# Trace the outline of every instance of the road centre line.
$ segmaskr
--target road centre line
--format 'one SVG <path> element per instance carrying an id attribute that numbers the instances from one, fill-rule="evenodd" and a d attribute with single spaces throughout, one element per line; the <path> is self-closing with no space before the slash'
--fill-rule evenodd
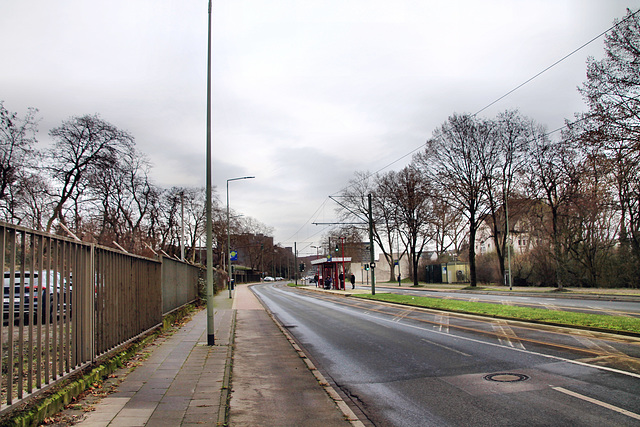
<path id="1" fill-rule="evenodd" d="M 630 411 L 624 409 L 590 397 L 568 390 L 561 387 L 557 387 L 551 386 L 552 389 L 557 391 L 568 395 L 603 407 L 614 411 L 630 417 L 636 419 L 640 420 L 640 415 Z"/>
<path id="2" fill-rule="evenodd" d="M 624 371 L 618 369 L 602 366 L 594 365 L 557 356 L 550 355 L 529 350 L 505 346 L 497 343 L 493 343 L 476 339 L 442 332 L 406 323 L 400 323 L 402 325 L 411 328 L 417 329 L 429 333 L 433 333 L 477 343 L 496 347 L 551 359 L 578 365 L 628 376 L 640 379 L 640 374 Z M 380 316 L 380 313 L 370 313 L 365 316 L 368 317 L 372 317 L 378 320 L 398 325 L 398 323 Z"/>
<path id="3" fill-rule="evenodd" d="M 432 309 L 424 307 L 412 306 L 411 311 L 428 311 L 449 313 L 455 317 L 463 317 L 467 316 L 476 318 L 484 316 L 452 312 L 444 310 Z M 339 302 L 319 294 L 314 296 L 315 298 L 324 300 L 351 307 L 358 307 L 361 306 L 352 299 L 350 300 L 354 303 L 350 303 L 345 301 L 349 298 L 344 298 L 345 302 Z M 386 305 L 398 307 L 397 304 L 382 301 L 363 299 L 361 299 L 362 302 L 375 303 L 382 305 Z M 527 321 L 509 320 L 512 322 L 522 323 L 516 327 L 520 329 L 535 330 L 540 330 L 526 325 Z M 608 341 L 613 341 L 630 344 L 629 343 L 628 339 L 624 339 L 620 336 L 612 336 L 605 339 Z M 409 319 L 436 324 L 438 323 L 409 317 Z M 556 331 L 552 331 L 553 334 L 568 335 L 574 335 Z M 532 342 L 544 344 L 543 342 L 531 341 Z M 569 326 L 565 326 L 563 328 L 572 328 Z M 555 345 L 551 343 L 546 343 L 549 345 Z M 473 328 L 468 330 L 475 331 Z M 633 344 L 636 344 L 637 338 Z M 618 312 L 623 313 L 628 314 L 625 312 Z"/>
<path id="4" fill-rule="evenodd" d="M 468 357 L 471 357 L 471 355 L 458 350 L 441 344 L 422 338 L 421 341 L 427 342 L 428 343 L 445 349 Z"/>
<path id="5" fill-rule="evenodd" d="M 528 338 L 520 338 L 519 336 L 517 340 L 549 347 L 554 347 L 576 352 L 589 354 L 597 356 L 601 356 L 602 352 L 586 348 L 581 348 L 532 339 Z M 449 322 L 446 326 L 454 329 L 491 336 L 498 338 L 510 338 L 504 334 L 500 334 L 494 331 L 484 330 L 452 324 Z M 444 325 L 440 322 L 413 317 L 405 315 L 404 319 L 412 320 L 423 323 L 426 323 L 434 325 Z M 375 313 L 379 313 L 388 316 L 393 316 L 393 315 L 381 310 L 378 310 L 370 308 L 369 311 Z M 436 309 L 429 309 L 416 307 L 412 311 L 425 311 L 440 312 Z M 345 305 L 346 307 L 356 308 L 359 306 L 346 303 L 334 301 L 337 304 Z M 371 303 L 376 303 L 389 306 L 394 306 L 392 303 L 367 301 Z M 549 333 L 562 334 L 558 332 L 551 332 Z M 396 323 L 395 316 L 393 321 Z M 470 315 L 469 316 L 474 317 L 474 315 Z M 518 326 L 523 328 L 523 326 Z"/>
<path id="6" fill-rule="evenodd" d="M 615 373 L 640 379 L 640 374 L 624 371 L 617 369 L 604 366 L 600 366 L 556 356 L 550 355 L 529 350 L 505 346 L 497 343 L 493 343 L 473 338 L 456 335 L 406 323 L 399 323 L 387 318 L 391 315 L 383 311 L 369 308 L 366 314 L 360 311 L 365 317 L 371 317 L 377 320 L 398 325 L 400 324 L 407 327 L 420 330 L 429 333 L 433 333 L 477 343 L 538 356 L 551 359 L 591 368 Z M 558 347 L 596 355 L 603 355 L 596 351 L 565 346 L 533 340 L 525 339 L 520 339 L 524 341 L 535 342 L 547 346 Z M 488 331 L 484 331 L 453 325 L 449 325 L 454 328 L 466 330 L 494 336 L 499 335 Z M 344 302 L 339 302 L 334 299 L 324 298 L 319 298 L 340 305 L 345 305 L 354 309 L 359 307 L 355 305 L 348 304 Z M 427 321 L 409 317 L 405 318 L 427 323 L 435 324 L 438 322 Z M 374 302 L 388 306 L 394 306 L 394 304 Z M 429 310 L 425 309 L 425 311 L 438 311 L 436 310 Z M 373 303 L 371 300 L 366 302 Z"/>
<path id="7" fill-rule="evenodd" d="M 556 359 L 579 365 L 622 374 L 640 379 L 640 374 L 638 374 L 604 366 L 599 366 L 560 357 L 552 356 L 528 350 L 488 342 L 460 336 L 453 335 L 458 338 L 514 350 Z M 498 338 L 503 337 L 510 338 L 504 334 L 500 334 L 493 331 L 477 329 L 448 323 L 444 324 L 436 321 L 432 321 L 404 315 L 405 319 L 433 325 L 447 326 L 447 333 L 408 324 L 403 322 L 403 325 L 425 331 L 451 336 L 448 330 L 449 327 L 459 330 L 491 336 Z M 514 334 L 518 341 L 542 345 L 542 346 L 560 348 L 565 350 L 594 355 L 599 357 L 609 355 L 608 353 L 588 348 L 581 348 L 549 342 L 520 337 Z M 376 304 L 391 307 L 397 307 L 397 305 L 385 302 L 366 300 L 357 301 L 361 304 L 352 304 L 346 301 L 338 301 L 333 298 L 317 295 L 313 297 L 335 304 L 343 305 L 348 307 L 361 309 L 363 303 Z M 381 320 L 398 324 L 394 315 L 387 312 L 369 307 L 365 315 Z M 441 311 L 434 309 L 429 309 L 417 307 L 413 307 L 409 311 L 419 312 L 419 311 L 440 313 Z M 562 332 L 550 331 L 549 333 L 563 335 L 574 336 L 576 335 Z M 538 330 L 521 324 L 520 328 L 532 330 Z M 385 316 L 385 318 L 376 316 L 377 313 Z M 394 316 L 392 320 L 385 319 L 389 316 Z M 472 315 L 467 315 L 470 317 L 477 317 Z"/>

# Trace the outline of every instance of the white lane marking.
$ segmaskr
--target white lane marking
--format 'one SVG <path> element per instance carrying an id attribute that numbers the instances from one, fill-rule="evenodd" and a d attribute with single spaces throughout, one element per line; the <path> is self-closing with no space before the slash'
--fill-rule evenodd
<path id="1" fill-rule="evenodd" d="M 636 419 L 640 420 L 640 415 L 616 406 L 589 397 L 560 387 L 552 387 L 551 388 L 562 393 L 569 395 L 588 402 L 595 404 L 614 411 L 630 417 Z"/>
<path id="2" fill-rule="evenodd" d="M 444 327 L 445 332 L 449 333 L 449 314 L 447 313 L 442 313 L 444 314 L 436 315 L 435 319 L 436 325 L 435 323 L 434 328 L 436 328 L 440 331 L 442 331 Z"/>
<path id="3" fill-rule="evenodd" d="M 503 344 L 505 343 L 511 347 L 517 347 L 524 350 L 525 348 L 519 338 L 508 324 L 507 322 L 499 319 L 496 323 L 492 324 L 493 329 L 499 332 L 501 335 L 498 336 L 498 340 Z"/>
<path id="4" fill-rule="evenodd" d="M 428 343 L 445 349 L 468 357 L 471 357 L 471 355 L 458 350 L 452 348 L 435 342 L 423 338 L 420 340 Z"/>
<path id="5" fill-rule="evenodd" d="M 402 321 L 407 315 L 411 314 L 412 310 L 411 309 L 407 309 L 407 310 L 402 311 L 395 315 L 395 316 L 393 319 L 393 321 L 398 323 Z"/>
<path id="6" fill-rule="evenodd" d="M 462 336 L 449 334 L 435 330 L 417 326 L 403 322 L 398 324 L 407 327 L 420 330 L 425 332 L 443 335 L 481 344 L 492 346 L 542 357 L 587 367 L 599 370 L 602 370 L 619 374 L 636 378 L 640 378 L 640 374 L 638 374 L 604 366 L 600 366 L 556 356 L 546 354 L 524 349 L 509 347 L 499 344 Z M 395 323 L 390 320 L 373 313 L 369 313 L 364 317 L 371 317 L 379 321 Z"/>
<path id="7" fill-rule="evenodd" d="M 614 355 L 619 356 L 628 357 L 628 355 L 620 351 L 614 347 L 608 344 L 604 341 L 595 337 L 591 338 L 578 335 L 573 337 L 580 343 L 588 348 L 595 349 L 608 355 Z M 599 341 L 595 342 L 594 340 Z"/>
<path id="8" fill-rule="evenodd" d="M 348 311 L 358 316 L 367 317 L 386 323 L 394 323 L 394 324 L 423 331 L 427 333 L 431 333 L 448 336 L 450 338 L 454 338 L 510 350 L 533 355 L 586 367 L 598 370 L 601 370 L 640 379 L 640 374 L 621 370 L 604 366 L 600 366 L 556 356 L 550 355 L 529 350 L 509 347 L 499 344 L 459 335 L 453 335 L 448 333 L 422 327 L 403 322 L 397 323 L 384 317 L 376 312 L 364 312 L 360 309 L 353 307 L 340 307 L 342 311 Z M 318 299 L 310 297 L 304 297 L 293 293 L 296 298 L 307 299 L 311 300 L 318 304 Z M 329 306 L 336 310 L 336 303 L 322 302 L 321 305 Z M 274 290 L 278 290 L 276 287 Z"/>

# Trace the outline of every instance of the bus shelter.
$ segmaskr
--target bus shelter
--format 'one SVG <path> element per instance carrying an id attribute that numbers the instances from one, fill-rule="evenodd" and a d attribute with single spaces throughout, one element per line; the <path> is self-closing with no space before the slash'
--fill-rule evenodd
<path id="1" fill-rule="evenodd" d="M 311 260 L 311 264 L 317 268 L 318 274 L 318 286 L 322 286 L 326 289 L 345 290 L 345 281 L 347 280 L 347 276 L 346 272 L 350 265 L 351 261 L 351 257 L 326 257 L 315 260 Z"/>

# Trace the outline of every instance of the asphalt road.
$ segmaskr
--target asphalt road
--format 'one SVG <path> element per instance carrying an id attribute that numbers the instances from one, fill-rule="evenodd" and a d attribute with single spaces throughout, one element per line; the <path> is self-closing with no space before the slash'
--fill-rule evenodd
<path id="1" fill-rule="evenodd" d="M 513 305 L 556 310 L 575 311 L 586 313 L 616 315 L 635 317 L 640 317 L 640 301 L 611 300 L 602 298 L 595 299 L 591 298 L 572 298 L 548 296 L 525 296 L 501 294 L 491 294 L 438 291 L 423 289 L 411 289 L 389 286 L 376 286 L 377 292 L 387 292 L 448 299 Z"/>
<path id="2" fill-rule="evenodd" d="M 546 425 L 563 426 L 640 425 L 640 340 L 588 332 L 568 332 L 565 328 L 533 327 L 515 322 L 497 321 L 403 307 L 397 307 L 349 298 L 332 296 L 275 285 L 259 285 L 251 288 L 296 339 L 319 368 L 351 402 L 366 424 L 380 426 L 519 426 Z"/>

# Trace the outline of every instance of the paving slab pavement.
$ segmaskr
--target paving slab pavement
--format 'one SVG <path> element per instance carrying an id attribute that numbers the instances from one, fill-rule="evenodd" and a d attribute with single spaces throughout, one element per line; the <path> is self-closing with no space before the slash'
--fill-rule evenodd
<path id="1" fill-rule="evenodd" d="M 235 301 L 236 313 L 236 331 L 229 422 L 230 426 L 312 426 L 324 427 L 352 425 L 346 418 L 357 421 L 353 414 L 343 413 L 334 401 L 320 385 L 317 378 L 311 373 L 308 365 L 288 340 L 247 286 L 238 288 Z"/>
<path id="2" fill-rule="evenodd" d="M 231 300 L 225 290 L 214 298 L 215 346 L 208 346 L 206 310 L 200 311 L 176 332 L 151 350 L 150 356 L 123 380 L 116 392 L 102 399 L 84 420 L 76 424 L 88 427 L 117 426 L 222 426 L 358 426 L 362 425 L 336 393 L 331 390 L 317 370 L 277 324 L 246 285 L 238 285 Z M 227 401 L 230 391 L 230 409 L 227 413 Z M 232 389 L 228 389 L 230 372 Z"/>
<path id="3" fill-rule="evenodd" d="M 214 321 L 216 342 L 214 346 L 207 346 L 207 311 L 202 310 L 195 314 L 192 319 L 151 351 L 150 356 L 132 371 L 118 387 L 117 391 L 103 399 L 95 406 L 95 410 L 77 425 L 90 427 L 109 426 L 161 426 L 218 425 L 219 419 L 225 420 L 225 399 L 221 403 L 226 364 L 231 354 L 232 333 L 234 321 L 234 313 L 231 300 L 221 293 L 215 298 Z"/>

